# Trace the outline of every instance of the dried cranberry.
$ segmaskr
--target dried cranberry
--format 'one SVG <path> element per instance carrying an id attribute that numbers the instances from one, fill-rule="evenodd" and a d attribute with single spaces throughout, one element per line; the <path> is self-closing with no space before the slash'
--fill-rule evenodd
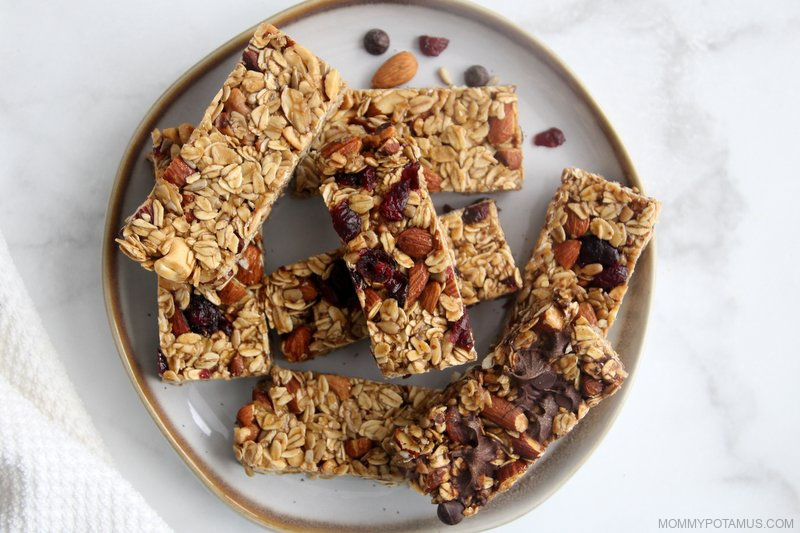
<path id="1" fill-rule="evenodd" d="M 398 271 L 395 271 L 390 279 L 385 282 L 385 287 L 390 298 L 394 298 L 400 307 L 404 307 L 408 291 L 408 277 L 404 274 Z"/>
<path id="2" fill-rule="evenodd" d="M 628 273 L 627 267 L 618 263 L 604 268 L 602 272 L 595 276 L 591 283 L 592 286 L 601 288 L 606 291 L 609 291 L 614 288 L 625 283 L 627 279 Z"/>
<path id="3" fill-rule="evenodd" d="M 375 55 L 381 55 L 388 49 L 390 42 L 389 36 L 385 31 L 378 29 L 372 29 L 365 34 L 363 41 L 364 46 L 368 53 Z"/>
<path id="4" fill-rule="evenodd" d="M 161 375 L 168 370 L 168 363 L 160 348 L 157 352 L 157 366 L 159 375 Z"/>
<path id="5" fill-rule="evenodd" d="M 383 250 L 378 248 L 364 250 L 356 263 L 356 271 L 364 278 L 372 282 L 385 283 L 391 279 L 395 273 L 396 264 L 394 260 L 388 253 Z"/>
<path id="6" fill-rule="evenodd" d="M 368 165 L 365 169 L 360 172 L 360 186 L 368 191 L 372 191 L 377 181 L 377 173 L 375 168 Z"/>
<path id="7" fill-rule="evenodd" d="M 369 191 L 372 191 L 377 180 L 377 174 L 375 168 L 370 166 L 368 166 L 359 172 L 349 173 L 342 172 L 335 175 L 335 180 L 337 184 L 349 187 L 361 187 Z"/>
<path id="8" fill-rule="evenodd" d="M 356 237 L 362 229 L 362 222 L 360 216 L 352 210 L 345 199 L 332 208 L 330 212 L 335 230 L 343 241 L 347 242 Z"/>
<path id="9" fill-rule="evenodd" d="M 420 164 L 417 162 L 407 163 L 402 172 L 401 179 L 404 181 L 408 181 L 410 188 L 414 190 L 418 190 L 420 186 L 419 181 L 419 174 Z"/>
<path id="10" fill-rule="evenodd" d="M 594 263 L 599 263 L 605 266 L 613 265 L 619 261 L 619 252 L 609 243 L 593 235 L 588 235 L 580 238 L 581 244 L 580 251 L 577 263 L 582 266 Z"/>
<path id="11" fill-rule="evenodd" d="M 393 184 L 380 205 L 380 213 L 386 220 L 395 221 L 403 220 L 403 213 L 408 201 L 410 191 L 409 184 L 410 180 L 402 179 L 398 182 Z"/>
<path id="12" fill-rule="evenodd" d="M 511 289 L 515 289 L 518 288 L 514 275 L 507 277 L 500 281 L 505 285 L 505 286 Z"/>
<path id="13" fill-rule="evenodd" d="M 209 370 L 205 369 L 201 369 L 199 373 L 199 377 L 204 380 L 210 378 L 210 374 Z"/>
<path id="14" fill-rule="evenodd" d="M 551 148 L 559 146 L 566 141 L 564 134 L 560 129 L 554 127 L 536 134 L 534 138 L 534 144 L 537 146 L 549 147 Z"/>
<path id="15" fill-rule="evenodd" d="M 224 333 L 229 337 L 233 334 L 233 326 L 231 321 L 227 317 L 223 315 L 219 321 L 218 329 Z"/>
<path id="16" fill-rule="evenodd" d="M 435 57 L 447 48 L 450 40 L 446 38 L 423 35 L 419 37 L 419 45 L 423 55 Z"/>
<path id="17" fill-rule="evenodd" d="M 465 223 L 470 224 L 476 223 L 485 219 L 488 214 L 489 206 L 488 202 L 482 202 L 466 207 L 462 215 L 462 219 Z"/>
<path id="18" fill-rule="evenodd" d="M 200 334 L 205 336 L 209 336 L 218 330 L 222 314 L 218 307 L 201 295 L 197 294 L 192 294 L 189 304 L 184 311 L 185 316 L 192 332 Z"/>
<path id="19" fill-rule="evenodd" d="M 450 332 L 450 340 L 454 345 L 467 350 L 471 349 L 474 345 L 474 344 L 469 317 L 465 310 L 461 317 L 457 321 L 453 323 Z"/>
<path id="20" fill-rule="evenodd" d="M 327 280 L 315 279 L 323 298 L 330 304 L 337 307 L 349 307 L 351 303 L 356 300 L 355 290 L 350 272 L 343 259 L 338 259 L 333 264 Z"/>

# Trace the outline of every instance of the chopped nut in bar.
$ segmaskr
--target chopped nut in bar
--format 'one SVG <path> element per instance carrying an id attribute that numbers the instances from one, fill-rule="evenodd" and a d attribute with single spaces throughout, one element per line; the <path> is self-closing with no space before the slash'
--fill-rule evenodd
<path id="1" fill-rule="evenodd" d="M 336 250 L 279 268 L 264 279 L 265 306 L 269 325 L 280 334 L 283 353 L 289 361 L 304 361 L 367 337 L 369 332 L 341 251 Z M 456 272 L 464 304 L 469 305 L 503 296 L 515 291 L 521 286 L 521 278 L 500 225 L 496 206 L 492 200 L 483 200 L 468 207 L 452 211 L 439 218 L 451 248 L 455 254 Z M 375 293 L 368 292 L 367 309 L 377 302 Z M 413 299 L 419 296 L 412 292 L 406 297 Z M 425 288 L 418 284 L 416 291 L 421 291 Z"/>
<path id="2" fill-rule="evenodd" d="M 211 289 L 223 286 L 236 272 L 238 259 L 256 235 L 276 200 L 282 193 L 295 167 L 330 113 L 338 107 L 344 87 L 338 72 L 270 24 L 262 23 L 256 30 L 241 58 L 207 109 L 199 125 L 182 145 L 179 157 L 173 157 L 168 167 L 163 169 L 145 203 L 128 218 L 117 241 L 124 253 L 147 269 L 170 281 Z"/>
<path id="3" fill-rule="evenodd" d="M 196 380 L 232 378 L 267 374 L 271 364 L 267 326 L 264 316 L 264 304 L 260 294 L 263 278 L 263 264 L 260 232 L 256 238 L 244 251 L 235 277 L 220 289 L 202 289 L 160 278 L 158 286 L 159 372 L 163 380 L 175 384 Z"/>
<path id="4" fill-rule="evenodd" d="M 382 373 L 389 378 L 441 369 L 475 360 L 476 354 L 469 320 L 456 278 L 454 256 L 427 190 L 417 148 L 393 136 L 393 126 L 388 126 L 378 135 L 352 138 L 324 147 L 321 152 L 320 172 L 327 177 L 321 187 L 322 196 L 330 212 L 334 227 L 344 244 L 344 259 L 353 280 L 360 305 L 365 312 L 374 357 Z"/>
<path id="5" fill-rule="evenodd" d="M 576 301 L 583 304 L 584 313 L 606 333 L 615 319 L 637 260 L 651 238 L 660 209 L 660 203 L 635 191 L 580 169 L 568 168 L 562 174 L 562 184 L 547 209 L 545 225 L 523 274 L 524 288 L 518 293 L 509 323 L 524 322 L 526 313 L 539 309 L 543 303 L 555 299 L 567 302 Z"/>
<path id="6" fill-rule="evenodd" d="M 381 447 L 383 441 L 397 429 L 411 423 L 417 408 L 425 402 L 431 391 L 420 387 L 395 385 L 335 375 L 293 371 L 273 367 L 269 378 L 256 385 L 252 401 L 239 410 L 234 431 L 234 454 L 250 476 L 255 472 L 276 473 L 304 473 L 325 478 L 349 474 L 386 483 L 398 483 L 406 480 L 406 472 L 391 464 L 389 454 Z"/>
<path id="7" fill-rule="evenodd" d="M 394 123 L 398 136 L 407 137 L 419 148 L 430 192 L 447 191 L 471 193 L 521 189 L 523 180 L 522 157 L 522 136 L 517 117 L 517 97 L 514 86 L 497 87 L 351 90 L 345 93 L 342 104 L 323 127 L 322 132 L 295 171 L 295 192 L 301 195 L 316 194 L 323 178 L 318 171 L 316 160 L 320 157 L 320 150 L 330 142 L 368 134 L 375 135 L 385 123 Z"/>

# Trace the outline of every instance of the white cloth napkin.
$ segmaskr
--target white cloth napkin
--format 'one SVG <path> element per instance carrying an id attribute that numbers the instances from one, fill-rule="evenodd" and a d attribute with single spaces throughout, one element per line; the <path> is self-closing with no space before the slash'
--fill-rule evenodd
<path id="1" fill-rule="evenodd" d="M 99 435 L 75 391 L 43 326 L 9 254 L 5 239 L 0 232 L 0 532 L 47 532 L 52 531 L 101 532 L 132 531 L 152 532 L 171 531 L 165 523 L 116 469 Z"/>

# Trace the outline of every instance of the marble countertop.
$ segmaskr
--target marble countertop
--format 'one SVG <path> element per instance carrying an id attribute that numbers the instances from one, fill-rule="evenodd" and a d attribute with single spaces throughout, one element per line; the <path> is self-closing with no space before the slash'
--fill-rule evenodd
<path id="1" fill-rule="evenodd" d="M 502 529 L 508 531 L 657 530 L 659 518 L 790 518 L 800 528 L 800 418 L 795 412 L 800 361 L 797 348 L 777 341 L 793 329 L 800 284 L 797 228 L 800 179 L 792 169 L 800 134 L 800 76 L 796 58 L 800 45 L 800 4 L 794 1 L 738 2 L 565 0 L 557 2 L 485 1 L 479 2 L 510 18 L 552 47 L 589 87 L 626 144 L 649 192 L 665 203 L 657 235 L 658 277 L 645 352 L 624 410 L 598 450 L 562 489 L 529 515 Z M 212 2 L 50 2 L 0 3 L 2 61 L 0 65 L 0 179 L 6 193 L 0 196 L 0 228 L 47 328 L 120 470 L 169 524 L 179 531 L 260 530 L 213 496 L 185 466 L 147 415 L 123 371 L 107 326 L 100 281 L 100 249 L 107 200 L 118 161 L 137 122 L 167 85 L 198 59 L 247 26 L 293 3 L 287 0 Z"/>

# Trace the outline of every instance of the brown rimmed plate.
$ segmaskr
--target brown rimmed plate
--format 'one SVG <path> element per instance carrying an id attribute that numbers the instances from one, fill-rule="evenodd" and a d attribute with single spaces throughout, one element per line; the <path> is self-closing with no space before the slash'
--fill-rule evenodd
<path id="1" fill-rule="evenodd" d="M 113 241 L 125 215 L 133 211 L 152 186 L 151 169 L 144 157 L 149 149 L 149 131 L 154 127 L 167 127 L 199 118 L 252 32 L 249 28 L 194 65 L 159 98 L 136 129 L 120 163 L 108 208 L 103 256 L 103 282 L 110 325 L 125 369 L 155 423 L 193 472 L 227 504 L 254 521 L 277 529 L 305 531 L 432 531 L 443 527 L 428 499 L 404 487 L 386 487 L 359 479 L 310 480 L 300 475 L 247 477 L 231 453 L 231 431 L 237 408 L 248 400 L 255 379 L 189 384 L 179 388 L 161 383 L 156 372 L 157 327 L 155 277 L 120 255 Z M 502 224 L 520 267 L 526 261 L 563 167 L 576 166 L 643 188 L 626 151 L 597 104 L 567 67 L 545 46 L 509 22 L 479 7 L 451 0 L 381 2 L 320 0 L 307 2 L 268 19 L 338 68 L 353 87 L 367 87 L 372 74 L 389 53 L 405 49 L 416 50 L 416 37 L 421 34 L 448 36 L 451 44 L 439 58 L 419 57 L 419 70 L 413 86 L 441 85 L 435 70 L 444 65 L 458 83 L 462 72 L 472 64 L 483 64 L 504 83 L 516 84 L 520 99 L 520 123 L 527 136 L 524 152 L 526 181 L 522 192 L 491 194 L 498 202 Z M 595 409 L 570 434 L 551 449 L 523 480 L 476 516 L 447 531 L 475 531 L 495 527 L 523 515 L 545 500 L 579 468 L 610 428 L 630 386 L 630 379 L 621 392 Z M 267 269 L 336 247 L 338 243 L 321 200 L 282 198 L 264 228 Z M 633 376 L 636 368 L 647 324 L 654 271 L 654 253 L 652 244 L 643 256 L 610 338 Z M 310 369 L 380 379 L 364 342 L 305 365 Z M 470 310 L 480 353 L 485 354 L 501 325 L 504 301 L 483 303 Z M 385 57 L 369 56 L 360 46 L 361 35 L 371 27 L 382 27 L 392 36 L 392 46 Z M 566 133 L 567 143 L 556 149 L 536 148 L 530 141 L 531 134 L 556 125 Z M 438 387 L 447 382 L 452 372 L 436 372 L 405 381 Z M 434 198 L 438 206 L 463 206 L 476 198 L 445 193 Z"/>

